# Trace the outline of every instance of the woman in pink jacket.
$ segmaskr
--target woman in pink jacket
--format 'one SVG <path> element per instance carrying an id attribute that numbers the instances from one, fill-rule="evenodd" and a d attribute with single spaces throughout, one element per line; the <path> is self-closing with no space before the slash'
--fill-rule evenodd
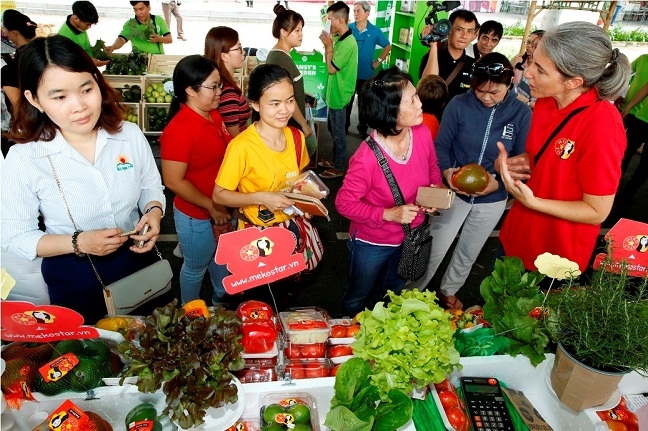
<path id="1" fill-rule="evenodd" d="M 350 270 L 344 290 L 343 305 L 347 313 L 352 316 L 381 300 L 389 289 L 399 294 L 406 282 L 396 272 L 405 235 L 401 224 L 410 224 L 412 230 L 424 222 L 424 210 L 414 203 L 419 186 L 441 185 L 442 181 L 432 140 L 428 129 L 422 123 L 422 105 L 417 95 L 410 76 L 393 67 L 379 73 L 365 84 L 359 95 L 360 121 L 375 129 L 350 159 L 349 168 L 336 198 L 336 207 L 340 214 L 351 220 L 349 241 L 348 245 Z M 385 157 L 404 198 L 405 205 L 396 206 L 394 198 L 382 169 L 375 154 L 367 143 L 372 138 Z"/>

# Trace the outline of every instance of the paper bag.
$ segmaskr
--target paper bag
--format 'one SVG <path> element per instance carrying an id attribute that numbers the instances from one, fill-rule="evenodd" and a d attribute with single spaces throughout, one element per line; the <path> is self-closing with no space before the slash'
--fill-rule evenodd
<path id="1" fill-rule="evenodd" d="M 447 188 L 433 187 L 419 187 L 418 190 L 416 200 L 416 204 L 420 206 L 429 208 L 446 209 L 451 208 L 455 196 L 455 192 Z"/>
<path id="2" fill-rule="evenodd" d="M 553 366 L 550 375 L 551 385 L 558 399 L 566 406 L 576 412 L 605 404 L 616 390 L 624 374 L 620 373 L 606 373 L 587 367 L 576 361 L 559 346 L 557 350 Z"/>

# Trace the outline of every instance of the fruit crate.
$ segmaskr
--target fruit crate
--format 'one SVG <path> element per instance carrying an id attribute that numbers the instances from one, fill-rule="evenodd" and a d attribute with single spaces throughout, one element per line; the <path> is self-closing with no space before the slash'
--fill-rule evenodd
<path id="1" fill-rule="evenodd" d="M 125 118 L 124 121 L 128 121 L 133 123 L 137 125 L 141 130 L 143 122 L 142 121 L 141 104 L 139 103 L 122 103 L 125 105 L 130 108 L 130 113 L 127 115 L 134 115 L 137 117 L 133 122 L 131 119 Z"/>
<path id="2" fill-rule="evenodd" d="M 125 103 L 138 103 L 142 100 L 141 97 L 144 91 L 143 84 L 143 76 L 133 75 L 135 76 L 121 75 L 103 75 L 109 85 L 123 95 L 125 91 L 136 85 L 140 88 L 140 98 L 136 100 L 135 99 L 125 100 L 122 96 L 122 101 Z"/>
<path id="3" fill-rule="evenodd" d="M 147 75 L 159 75 L 168 77 L 172 77 L 175 67 L 180 60 L 186 56 L 182 55 L 171 55 L 157 54 L 155 55 L 151 55 L 149 59 Z"/>
<path id="4" fill-rule="evenodd" d="M 141 110 L 142 125 L 141 128 L 144 133 L 154 135 L 160 135 L 167 123 L 167 118 L 170 106 L 170 103 L 143 103 Z M 164 118 L 163 125 L 158 124 L 156 128 L 156 122 L 153 117 L 154 115 L 158 118 Z M 160 114 L 164 112 L 164 117 Z"/>
<path id="5" fill-rule="evenodd" d="M 168 76 L 156 75 L 147 75 L 143 80 L 142 93 L 143 91 L 142 102 L 151 103 L 165 103 L 167 104 L 171 102 L 172 98 L 163 87 L 165 81 L 169 81 L 172 79 Z"/>

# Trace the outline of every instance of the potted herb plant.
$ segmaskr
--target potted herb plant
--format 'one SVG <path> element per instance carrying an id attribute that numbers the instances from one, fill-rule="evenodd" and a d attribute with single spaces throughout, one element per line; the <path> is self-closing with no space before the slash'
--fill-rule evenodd
<path id="1" fill-rule="evenodd" d="M 648 374 L 648 332 L 645 327 L 648 320 L 648 278 L 640 279 L 629 277 L 626 264 L 615 265 L 608 259 L 592 276 L 588 286 L 584 287 L 575 285 L 574 279 L 570 278 L 562 290 L 548 297 L 547 304 L 550 311 L 545 321 L 548 332 L 558 347 L 550 377 L 552 386 L 560 401 L 575 412 L 603 404 L 611 397 L 624 374 L 633 371 Z M 613 267 L 620 268 L 616 273 L 611 271 Z"/>
<path id="2" fill-rule="evenodd" d="M 185 429 L 203 424 L 207 408 L 217 408 L 229 403 L 236 403 L 239 395 L 231 371 L 241 370 L 244 365 L 241 340 L 241 321 L 235 312 L 216 307 L 209 317 L 188 318 L 183 307 L 177 307 L 177 299 L 166 306 L 158 308 L 145 319 L 144 329 L 135 340 L 122 342 L 119 346 L 119 350 L 131 365 L 125 376 L 138 376 L 137 384 L 139 391 L 146 393 L 155 392 L 161 388 L 166 396 L 166 407 L 165 411 L 177 425 Z"/>

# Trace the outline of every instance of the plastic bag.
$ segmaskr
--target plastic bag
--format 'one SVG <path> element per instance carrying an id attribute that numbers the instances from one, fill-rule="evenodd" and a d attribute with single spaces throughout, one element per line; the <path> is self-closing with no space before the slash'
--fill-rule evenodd
<path id="1" fill-rule="evenodd" d="M 500 336 L 495 336 L 494 329 L 484 327 L 470 332 L 460 331 L 456 334 L 455 343 L 455 347 L 462 357 L 477 356 L 489 356 L 504 352 L 510 342 L 506 337 Z"/>

